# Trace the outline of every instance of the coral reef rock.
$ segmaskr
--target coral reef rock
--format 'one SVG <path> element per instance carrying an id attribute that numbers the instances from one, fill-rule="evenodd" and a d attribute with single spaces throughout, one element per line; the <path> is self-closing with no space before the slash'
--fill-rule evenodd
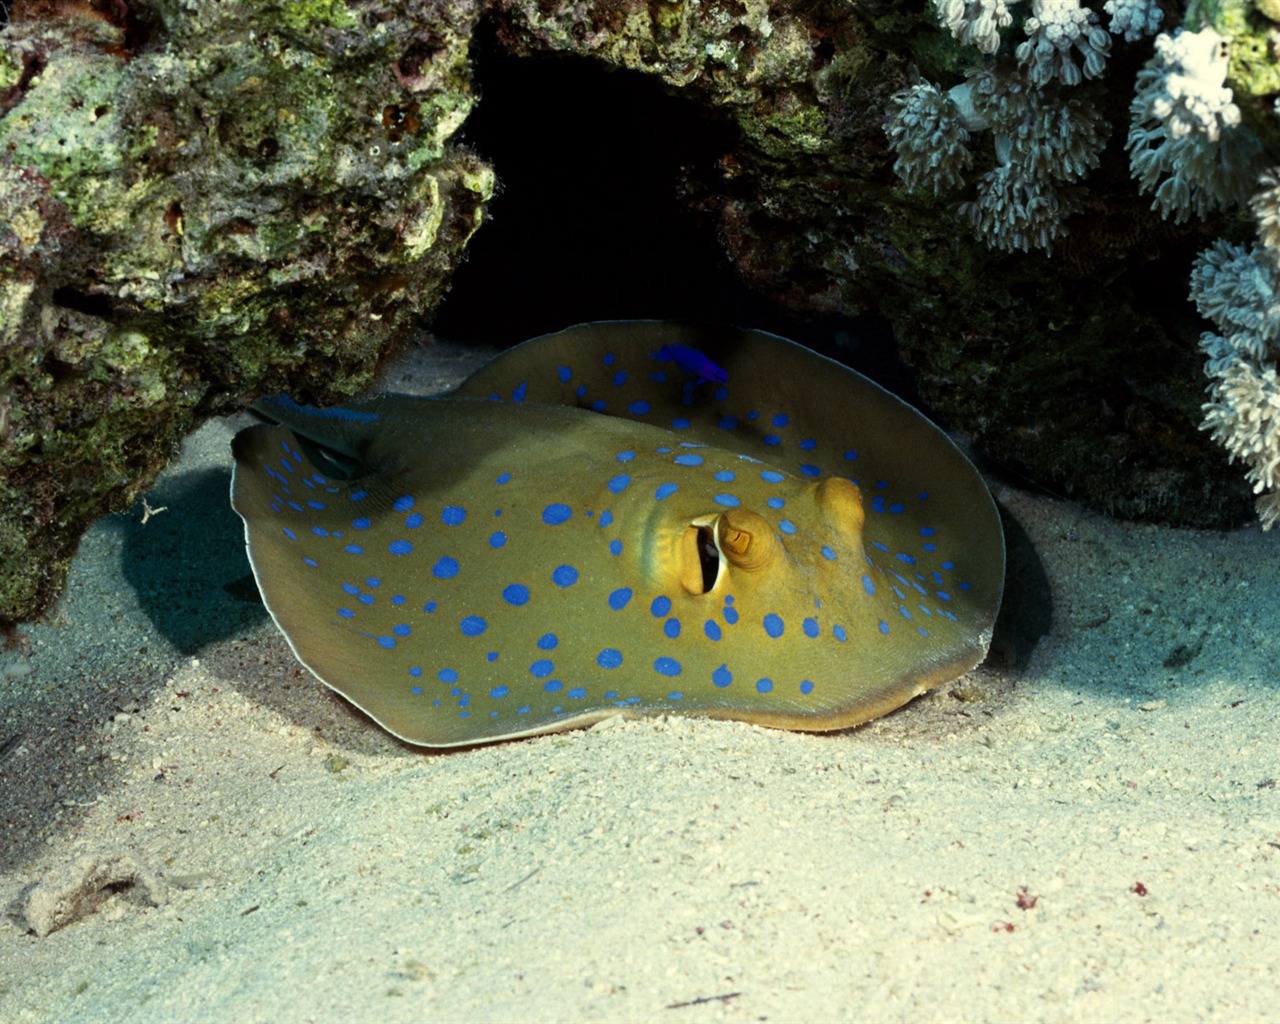
<path id="1" fill-rule="evenodd" d="M 322 400 L 341 397 L 367 383 L 379 354 L 438 301 L 494 186 L 490 168 L 450 142 L 472 103 L 467 47 L 480 6 L 473 0 L 320 0 L 274 4 L 172 0 L 83 4 L 16 0 L 0 33 L 0 622 L 30 617 L 55 596 L 80 533 L 94 517 L 129 506 L 199 418 L 239 408 L 247 394 L 284 385 Z"/>

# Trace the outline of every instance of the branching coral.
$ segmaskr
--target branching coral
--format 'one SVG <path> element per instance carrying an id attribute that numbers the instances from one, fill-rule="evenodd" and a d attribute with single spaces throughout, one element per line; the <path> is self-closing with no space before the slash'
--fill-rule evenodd
<path id="1" fill-rule="evenodd" d="M 1253 133 L 1240 125 L 1240 112 L 1225 81 L 1228 66 L 1226 40 L 1210 27 L 1197 32 L 1178 31 L 1175 35 L 1160 34 L 1156 39 L 1154 56 L 1139 73 L 1132 107 L 1128 144 L 1131 172 L 1144 192 L 1154 192 L 1153 209 L 1181 224 L 1191 213 L 1202 217 L 1246 199 L 1258 176 L 1261 144 Z"/>
<path id="2" fill-rule="evenodd" d="M 1097 14 L 1072 0 L 1032 0 L 1032 15 L 1023 23 L 1028 39 L 1017 47 L 1016 55 L 1034 85 L 1043 85 L 1056 78 L 1068 86 L 1079 84 L 1081 77 L 1096 78 L 1102 74 L 1110 51 L 1110 36 L 1099 26 Z M 1074 54 L 1079 54 L 1083 66 L 1075 64 Z"/>
<path id="3" fill-rule="evenodd" d="M 933 6 L 940 22 L 960 42 L 973 45 L 981 52 L 987 54 L 995 53 L 1001 45 L 1000 29 L 1007 27 L 1013 22 L 1009 7 L 1017 4 L 1020 0 L 933 0 Z"/>
<path id="4" fill-rule="evenodd" d="M 1065 232 L 1065 218 L 1079 207 L 1078 197 L 1064 188 L 1095 168 L 1108 133 L 1105 122 L 1088 97 L 1067 95 L 1067 90 L 1104 73 L 1112 41 L 1095 11 L 1074 0 L 1030 0 L 1020 27 L 1027 37 L 1008 54 L 977 64 L 963 83 L 945 91 L 926 81 L 893 96 L 885 129 L 896 156 L 894 170 L 910 190 L 943 193 L 960 190 L 975 159 L 968 142 L 975 133 L 990 132 L 992 163 L 976 180 L 976 196 L 960 203 L 956 211 L 990 247 L 1005 250 L 1049 249 Z M 958 40 L 988 55 L 998 55 L 1020 0 L 932 0 L 938 21 Z M 1162 13 L 1154 0 L 1124 0 L 1108 5 L 1112 31 L 1132 39 L 1159 22 Z"/>
<path id="5" fill-rule="evenodd" d="M 1221 334 L 1205 332 L 1200 345 L 1208 357 L 1205 369 L 1211 381 L 1209 402 L 1204 405 L 1204 428 L 1227 449 L 1233 460 L 1240 460 L 1248 467 L 1247 476 L 1258 495 L 1257 510 L 1265 529 L 1280 523 L 1280 387 L 1275 361 L 1280 357 L 1280 278 L 1274 258 L 1263 246 L 1246 247 L 1218 241 L 1198 257 L 1191 278 L 1191 294 L 1201 314 L 1214 322 Z"/>
<path id="6" fill-rule="evenodd" d="M 935 194 L 957 188 L 963 183 L 963 173 L 972 164 L 972 155 L 967 147 L 969 133 L 961 122 L 961 115 L 954 98 L 928 82 L 921 82 L 894 95 L 890 101 L 890 118 L 886 131 L 897 156 L 894 169 L 910 191 L 921 191 L 928 186 Z"/>
<path id="7" fill-rule="evenodd" d="M 1108 30 L 1115 35 L 1122 35 L 1126 42 L 1135 42 L 1144 36 L 1155 34 L 1163 18 L 1163 12 L 1155 0 L 1107 0 L 1103 8 L 1111 17 Z"/>

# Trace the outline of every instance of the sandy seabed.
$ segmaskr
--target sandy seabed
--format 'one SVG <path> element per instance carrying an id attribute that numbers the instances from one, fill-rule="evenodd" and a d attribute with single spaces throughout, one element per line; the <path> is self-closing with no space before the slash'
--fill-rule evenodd
<path id="1" fill-rule="evenodd" d="M 1008 595 L 992 658 L 966 678 L 865 727 L 827 736 L 687 719 L 609 720 L 593 728 L 445 754 L 422 753 L 386 735 L 300 668 L 254 596 L 238 520 L 227 503 L 233 421 L 204 426 L 146 499 L 152 510 L 102 519 L 85 538 L 59 610 L 0 656 L 0 1014 L 3 1022 L 765 1020 L 1278 1021 L 1280 1004 L 1280 537 L 1250 528 L 1223 534 L 1124 524 L 996 483 L 1012 541 Z M 433 392 L 463 377 L 478 356 L 440 345 L 392 368 L 386 387 Z"/>

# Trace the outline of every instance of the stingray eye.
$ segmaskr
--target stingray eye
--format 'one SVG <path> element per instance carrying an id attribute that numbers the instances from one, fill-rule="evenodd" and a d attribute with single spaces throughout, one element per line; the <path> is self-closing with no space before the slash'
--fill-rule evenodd
<path id="1" fill-rule="evenodd" d="M 719 549 L 732 564 L 745 570 L 756 570 L 764 567 L 772 561 L 776 552 L 777 540 L 771 526 L 758 514 L 748 510 L 732 509 L 722 514 L 716 524 L 716 537 Z"/>
<path id="2" fill-rule="evenodd" d="M 696 595 L 704 594 L 713 589 L 718 578 L 722 560 L 715 541 L 714 526 L 714 517 L 706 517 L 692 522 L 685 532 L 681 542 L 680 562 L 681 566 L 681 584 L 688 593 Z"/>

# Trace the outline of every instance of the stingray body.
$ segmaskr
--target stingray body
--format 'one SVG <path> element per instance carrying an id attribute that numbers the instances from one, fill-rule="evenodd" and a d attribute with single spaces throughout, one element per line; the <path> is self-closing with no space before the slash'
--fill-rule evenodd
<path id="1" fill-rule="evenodd" d="M 586 324 L 519 345 L 440 399 L 386 395 L 325 411 L 269 399 L 258 410 L 277 423 L 249 428 L 236 437 L 233 505 L 245 521 L 249 556 L 267 607 L 302 662 L 319 678 L 407 742 L 434 747 L 464 745 L 582 725 L 617 713 L 689 713 L 794 729 L 829 730 L 864 722 L 970 669 L 984 656 L 1001 594 L 1005 559 L 998 515 L 981 478 L 948 438 L 918 413 L 858 374 L 793 343 L 759 332 L 645 322 Z"/>

